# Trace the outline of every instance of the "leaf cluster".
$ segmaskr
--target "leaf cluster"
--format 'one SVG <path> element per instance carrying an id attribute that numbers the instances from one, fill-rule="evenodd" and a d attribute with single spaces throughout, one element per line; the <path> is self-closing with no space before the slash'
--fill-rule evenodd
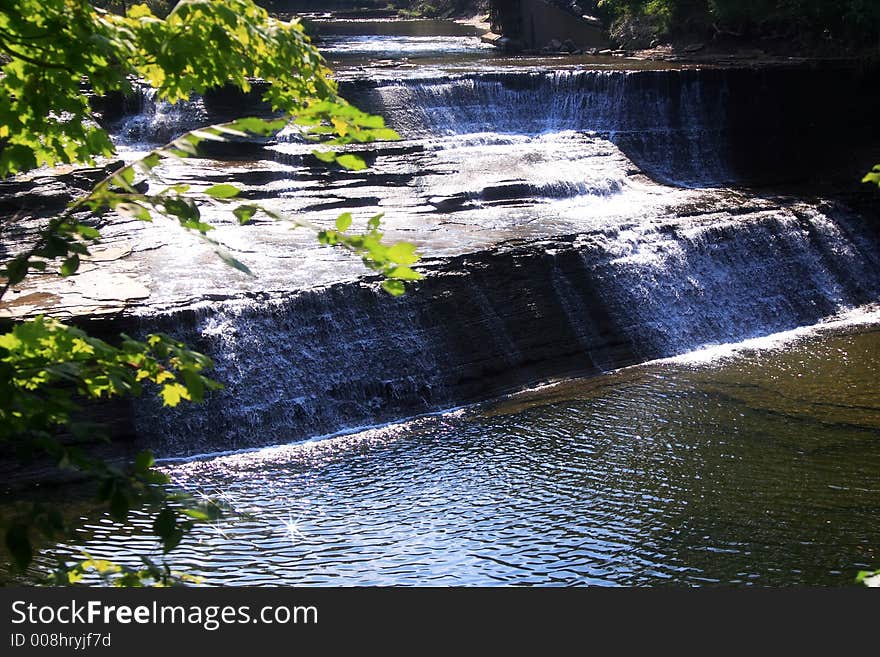
<path id="1" fill-rule="evenodd" d="M 159 98 L 175 102 L 214 87 L 230 84 L 249 92 L 252 78 L 259 77 L 271 83 L 264 97 L 276 111 L 292 113 L 315 101 L 337 101 L 336 87 L 319 52 L 310 42 L 298 20 L 284 22 L 273 19 L 251 0 L 186 0 L 178 3 L 164 21 L 153 15 L 147 5 L 134 5 L 124 17 L 92 7 L 88 0 L 6 0 L 0 4 L 0 51 L 9 59 L 2 69 L 0 104 L 0 177 L 46 164 L 92 162 L 94 155 L 112 155 L 113 148 L 107 133 L 95 123 L 83 88 L 84 80 L 95 95 L 129 90 L 132 77 L 145 80 L 155 87 Z"/>
<path id="2" fill-rule="evenodd" d="M 81 401 L 141 395 L 145 384 L 153 384 L 164 405 L 172 407 L 184 401 L 202 401 L 208 391 L 222 387 L 204 374 L 211 366 L 211 360 L 164 334 L 154 334 L 139 342 L 123 334 L 117 347 L 50 318 L 39 317 L 19 323 L 0 337 L 0 448 L 22 462 L 46 458 L 60 469 L 88 475 L 96 480 L 98 501 L 107 506 L 113 519 L 124 522 L 130 509 L 148 503 L 158 506 L 164 523 L 153 527 L 166 550 L 175 546 L 183 534 L 176 519 L 179 512 L 168 506 L 172 498 L 161 485 L 168 483 L 167 477 L 155 468 L 150 452 L 140 454 L 126 470 L 91 455 L 88 446 L 95 441 L 96 427 L 77 418 Z M 65 524 L 57 509 L 36 504 L 16 516 L 3 518 L 5 548 L 20 569 L 26 568 L 32 560 L 35 534 L 55 539 L 65 531 Z"/>

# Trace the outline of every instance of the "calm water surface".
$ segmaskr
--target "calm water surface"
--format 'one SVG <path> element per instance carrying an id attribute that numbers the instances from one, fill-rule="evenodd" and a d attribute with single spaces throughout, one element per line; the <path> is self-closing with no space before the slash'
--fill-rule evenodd
<path id="1" fill-rule="evenodd" d="M 167 465 L 167 472 L 184 488 L 222 497 L 243 514 L 199 530 L 175 555 L 175 563 L 206 575 L 208 584 L 361 585 L 411 584 L 468 585 L 848 584 L 859 567 L 880 564 L 880 529 L 874 521 L 880 508 L 880 380 L 880 330 L 870 329 L 859 333 L 801 339 L 780 349 L 749 351 L 705 363 L 694 357 L 631 368 L 594 379 L 567 381 L 488 404 L 346 436 Z M 149 530 L 125 536 L 109 518 L 86 518 L 73 554 L 83 546 L 93 555 L 136 563 L 136 555 L 157 552 Z"/>

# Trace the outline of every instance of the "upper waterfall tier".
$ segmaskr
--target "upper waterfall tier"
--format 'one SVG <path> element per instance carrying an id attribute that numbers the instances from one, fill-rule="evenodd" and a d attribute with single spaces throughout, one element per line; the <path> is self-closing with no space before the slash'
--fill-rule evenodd
<path id="1" fill-rule="evenodd" d="M 643 170 L 663 182 L 703 185 L 739 183 L 764 184 L 801 179 L 820 169 L 853 165 L 853 144 L 877 143 L 880 138 L 872 113 L 880 99 L 876 73 L 847 69 L 774 68 L 770 69 L 657 70 L 517 70 L 375 81 L 365 80 L 345 82 L 343 92 L 364 108 L 385 115 L 391 125 L 410 138 L 490 131 L 532 135 L 571 129 L 607 137 Z M 825 91 L 819 96 L 813 92 L 819 86 Z"/>

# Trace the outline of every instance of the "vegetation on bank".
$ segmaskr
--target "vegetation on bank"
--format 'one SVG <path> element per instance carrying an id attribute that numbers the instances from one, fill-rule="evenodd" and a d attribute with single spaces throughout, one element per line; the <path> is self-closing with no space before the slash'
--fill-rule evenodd
<path id="1" fill-rule="evenodd" d="M 164 19 L 169 14 L 175 3 L 171 0 L 145 0 L 142 2 L 133 2 L 130 0 L 95 0 L 91 3 L 97 7 L 105 9 L 119 15 L 125 15 L 130 8 L 137 4 L 143 4 L 147 6 L 153 15 Z"/>
<path id="2" fill-rule="evenodd" d="M 395 13 L 405 18 L 445 18 L 486 14 L 491 0 L 352 0 L 348 5 L 353 12 L 362 11 L 367 15 L 374 11 Z M 122 15 L 132 6 L 139 3 L 128 0 L 95 0 L 93 4 Z M 144 0 L 155 15 L 165 17 L 175 5 L 174 0 Z M 255 3 L 272 12 L 286 12 L 291 7 L 296 7 L 296 2 L 288 3 L 281 0 L 259 0 Z M 327 11 L 340 7 L 339 3 L 326 3 Z"/>
<path id="3" fill-rule="evenodd" d="M 880 2 L 871 0 L 547 0 L 574 12 L 598 15 L 603 21 L 611 39 L 616 45 L 630 49 L 645 48 L 680 38 L 705 40 L 716 39 L 789 43 L 801 48 L 827 50 L 876 46 L 880 49 Z M 434 18 L 486 14 L 493 10 L 515 11 L 517 2 L 509 0 L 381 0 L 357 2 L 353 0 L 350 7 L 371 10 L 384 9 L 397 12 L 401 17 Z M 135 3 L 128 0 L 97 0 L 94 4 L 122 14 Z M 163 18 L 175 4 L 170 0 L 145 0 L 153 13 Z M 263 0 L 256 3 L 270 10 L 287 5 L 282 2 Z"/>
<path id="4" fill-rule="evenodd" d="M 612 39 L 626 48 L 643 48 L 679 37 L 752 39 L 765 41 L 784 40 L 806 47 L 818 47 L 832 42 L 839 46 L 877 46 L 880 38 L 880 3 L 875 0 L 598 0 L 598 11 L 608 27 Z"/>
<path id="5" fill-rule="evenodd" d="M 388 3 L 399 12 L 401 16 L 417 18 L 443 18 L 463 16 L 485 15 L 489 9 L 490 0 L 392 0 Z"/>
<path id="6" fill-rule="evenodd" d="M 129 6 L 124 16 L 96 9 L 86 0 L 18 0 L 0 7 L 0 48 L 5 56 L 0 83 L 0 179 L 46 165 L 93 163 L 96 156 L 113 156 L 113 143 L 94 115 L 80 85 L 85 77 L 96 95 L 130 91 L 133 77 L 148 81 L 162 100 L 176 101 L 218 86 L 231 85 L 246 93 L 254 76 L 272 83 L 264 97 L 276 114 L 271 118 L 249 117 L 192 131 L 136 161 L 118 168 L 60 215 L 48 217 L 30 243 L 4 255 L 0 275 L 0 300 L 35 275 L 75 276 L 108 222 L 123 218 L 161 223 L 168 230 L 183 230 L 203 241 L 234 269 L 253 276 L 245 264 L 233 258 L 210 234 L 214 227 L 200 210 L 207 204 L 227 207 L 236 223 L 247 224 L 258 214 L 315 232 L 320 243 L 349 250 L 383 278 L 382 287 L 391 295 L 403 294 L 405 283 L 422 277 L 409 267 L 420 258 L 410 243 L 385 244 L 379 225 L 381 215 L 370 218 L 363 233 L 353 231 L 351 213 L 341 214 L 332 226 L 320 227 L 304 218 L 287 218 L 256 202 L 238 202 L 239 188 L 222 182 L 199 190 L 160 178 L 162 161 L 198 157 L 202 142 L 269 136 L 292 123 L 320 149 L 313 153 L 322 161 L 348 169 L 366 168 L 362 158 L 329 150 L 335 145 L 397 138 L 380 117 L 364 114 L 340 97 L 322 58 L 297 22 L 278 22 L 250 0 L 188 0 L 178 3 L 163 21 L 144 4 Z M 7 462 L 44 464 L 92 480 L 99 504 L 118 522 L 125 522 L 132 509 L 145 507 L 152 515 L 154 533 L 166 553 L 176 547 L 195 522 L 212 520 L 222 510 L 217 504 L 173 492 L 148 451 L 127 464 L 112 463 L 94 453 L 99 439 L 111 440 L 109 433 L 82 418 L 83 402 L 153 392 L 167 406 L 199 401 L 222 384 L 208 378 L 211 361 L 168 335 L 156 334 L 137 339 L 124 335 L 106 341 L 51 318 L 38 318 L 0 321 L 0 458 Z M 1 555 L 21 572 L 31 565 L 36 546 L 62 538 L 71 529 L 54 506 L 22 503 L 0 509 Z M 143 568 L 128 568 L 88 558 L 78 564 L 59 564 L 54 581 L 74 583 L 90 570 L 120 585 L 167 584 L 186 580 L 169 565 L 145 559 Z"/>

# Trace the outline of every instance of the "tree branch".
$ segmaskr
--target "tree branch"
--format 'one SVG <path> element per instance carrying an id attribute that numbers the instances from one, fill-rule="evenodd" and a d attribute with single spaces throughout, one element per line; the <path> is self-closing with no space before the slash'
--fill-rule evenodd
<path id="1" fill-rule="evenodd" d="M 64 70 L 74 74 L 74 70 L 64 64 L 42 61 L 28 56 L 18 52 L 9 47 L 9 45 L 0 40 L 0 49 L 12 57 L 26 62 L 42 68 L 46 68 Z"/>

